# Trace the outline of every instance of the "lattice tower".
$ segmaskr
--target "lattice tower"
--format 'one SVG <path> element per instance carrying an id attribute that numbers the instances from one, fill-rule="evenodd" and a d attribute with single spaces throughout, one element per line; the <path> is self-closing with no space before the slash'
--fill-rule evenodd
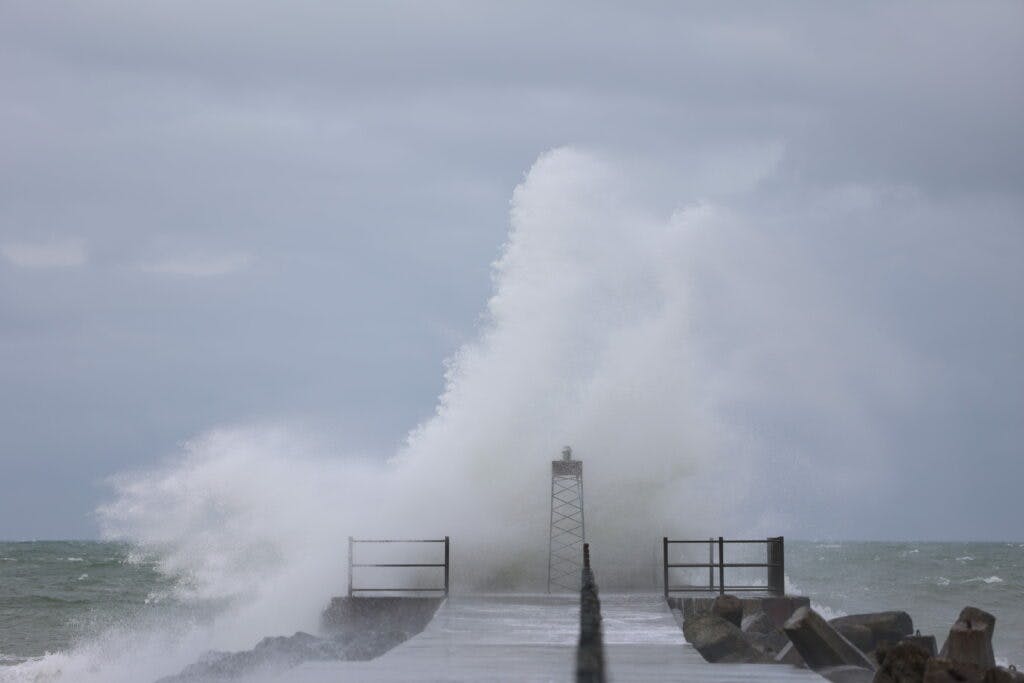
<path id="1" fill-rule="evenodd" d="M 551 508 L 549 550 L 548 592 L 564 590 L 571 592 L 579 592 L 582 564 L 582 548 L 585 538 L 582 467 L 582 461 L 572 459 L 572 449 L 566 446 L 562 452 L 562 459 L 552 461 Z"/>

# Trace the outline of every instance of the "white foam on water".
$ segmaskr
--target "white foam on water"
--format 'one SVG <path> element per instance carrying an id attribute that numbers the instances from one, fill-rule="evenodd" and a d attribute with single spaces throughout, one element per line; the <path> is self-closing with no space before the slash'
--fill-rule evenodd
<path id="1" fill-rule="evenodd" d="M 843 616 L 847 616 L 847 612 L 840 609 L 835 609 L 827 605 L 811 600 L 810 605 L 813 610 L 827 620 Z M 784 578 L 785 595 L 805 595 L 801 588 L 794 583 L 787 574 Z"/>
<path id="2" fill-rule="evenodd" d="M 980 583 L 991 584 L 1004 583 L 1003 579 L 998 576 L 991 576 L 987 577 L 975 577 L 961 582 L 967 584 L 972 583 Z"/>

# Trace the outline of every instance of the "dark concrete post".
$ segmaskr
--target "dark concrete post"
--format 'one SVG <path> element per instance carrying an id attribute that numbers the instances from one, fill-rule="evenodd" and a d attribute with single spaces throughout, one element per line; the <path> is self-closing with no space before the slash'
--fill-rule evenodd
<path id="1" fill-rule="evenodd" d="M 600 607 L 597 588 L 590 562 L 589 544 L 583 544 L 583 561 L 580 612 L 580 633 L 577 651 L 576 683 L 605 683 L 603 648 Z"/>

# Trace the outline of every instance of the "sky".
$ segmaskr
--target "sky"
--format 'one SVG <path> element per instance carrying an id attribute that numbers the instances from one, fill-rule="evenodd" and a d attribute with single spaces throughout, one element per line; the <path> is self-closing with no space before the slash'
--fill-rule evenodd
<path id="1" fill-rule="evenodd" d="M 777 517 L 795 537 L 1019 539 L 1024 417 L 1024 6 L 1019 3 L 357 3 L 249 2 L 6 2 L 0 5 L 0 466 L 0 539 L 93 538 L 100 532 L 94 510 L 111 497 L 110 476 L 155 466 L 195 436 L 223 425 L 275 422 L 315 432 L 339 453 L 384 459 L 400 448 L 410 430 L 430 418 L 445 387 L 445 361 L 480 335 L 509 228 L 513 191 L 550 150 L 578 150 L 617 170 L 637 211 L 666 218 L 702 206 L 730 218 L 691 245 L 685 273 L 693 361 L 716 414 L 761 456 L 765 488 L 788 491 Z"/>

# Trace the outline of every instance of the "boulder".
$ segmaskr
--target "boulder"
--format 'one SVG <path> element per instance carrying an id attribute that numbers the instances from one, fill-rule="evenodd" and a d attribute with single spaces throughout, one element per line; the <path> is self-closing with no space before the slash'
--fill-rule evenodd
<path id="1" fill-rule="evenodd" d="M 903 638 L 914 633 L 912 620 L 909 614 L 903 611 L 886 611 L 880 612 L 850 615 L 833 619 L 828 622 L 838 631 L 861 648 L 865 652 L 873 651 L 881 642 L 897 643 Z M 867 628 L 871 634 L 871 645 L 863 640 L 863 632 L 860 627 Z M 862 640 L 863 644 L 857 641 Z"/>
<path id="2" fill-rule="evenodd" d="M 921 635 L 919 632 L 914 635 L 903 638 L 900 642 L 913 645 L 918 647 L 925 651 L 931 657 L 937 656 L 937 648 L 935 635 Z"/>
<path id="3" fill-rule="evenodd" d="M 770 596 L 757 599 L 756 604 L 753 600 L 749 605 L 745 599 L 745 614 L 752 614 L 756 612 L 763 612 L 769 616 L 776 627 L 780 629 L 795 611 L 801 607 L 810 607 L 810 598 L 803 596 L 790 596 Z"/>
<path id="4" fill-rule="evenodd" d="M 956 662 L 940 657 L 928 659 L 922 683 L 983 683 L 984 672 L 982 668 L 969 664 Z"/>
<path id="5" fill-rule="evenodd" d="M 874 683 L 921 683 L 931 654 L 926 650 L 915 643 L 909 642 L 902 642 L 894 646 L 882 645 L 876 653 L 879 667 L 874 679 Z"/>
<path id="6" fill-rule="evenodd" d="M 816 671 L 827 668 L 843 666 L 853 666 L 875 671 L 875 666 L 866 656 L 813 610 L 808 607 L 800 607 L 784 625 L 784 630 L 794 646 L 799 652 L 808 667 Z"/>
<path id="7" fill-rule="evenodd" d="M 992 638 L 995 624 L 995 616 L 977 608 L 965 607 L 952 627 L 940 653 L 940 657 L 958 663 L 969 664 L 982 669 L 987 669 L 995 666 Z"/>
<path id="8" fill-rule="evenodd" d="M 708 614 L 684 621 L 683 632 L 686 639 L 708 662 L 745 663 L 756 663 L 769 661 L 748 642 L 743 633 L 735 624 L 715 615 Z"/>
<path id="9" fill-rule="evenodd" d="M 859 624 L 832 625 L 839 633 L 865 654 L 873 652 L 876 647 L 876 639 L 874 634 L 871 629 L 867 626 Z"/>
<path id="10" fill-rule="evenodd" d="M 1018 671 L 1013 667 L 1006 668 L 1002 667 L 993 667 L 986 671 L 983 679 L 983 683 L 1024 683 L 1024 673 Z"/>
<path id="11" fill-rule="evenodd" d="M 781 628 L 787 619 L 800 607 L 809 605 L 809 598 L 802 596 L 748 596 L 739 599 L 743 605 L 744 616 L 764 611 L 770 617 L 777 628 Z M 704 614 L 710 613 L 715 597 L 705 596 L 688 596 L 684 597 L 669 597 L 667 601 L 671 609 L 679 609 L 685 620 Z"/>
<path id="12" fill-rule="evenodd" d="M 735 626 L 740 627 L 743 615 L 743 604 L 740 599 L 733 595 L 723 594 L 715 598 L 711 606 L 711 614 L 722 618 L 734 624 Z"/>
<path id="13" fill-rule="evenodd" d="M 774 659 L 775 663 L 782 664 L 786 664 L 800 668 L 806 668 L 806 664 L 803 659 L 798 650 L 793 646 L 792 642 L 788 642 L 779 652 Z"/>
<path id="14" fill-rule="evenodd" d="M 855 666 L 844 665 L 836 667 L 828 667 L 818 670 L 817 673 L 833 683 L 873 683 L 875 672 L 871 670 Z"/>
<path id="15" fill-rule="evenodd" d="M 769 615 L 763 612 L 758 612 L 742 618 L 741 629 L 751 644 L 759 651 L 774 660 L 775 656 L 790 642 L 782 630 L 776 627 Z"/>

